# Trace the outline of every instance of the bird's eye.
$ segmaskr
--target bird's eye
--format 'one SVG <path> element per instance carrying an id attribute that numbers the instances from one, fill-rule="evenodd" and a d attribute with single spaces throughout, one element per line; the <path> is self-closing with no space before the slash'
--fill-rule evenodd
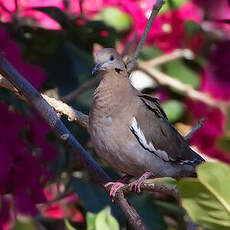
<path id="1" fill-rule="evenodd" d="M 113 56 L 114 55 L 110 56 L 110 61 L 112 61 L 116 58 Z"/>

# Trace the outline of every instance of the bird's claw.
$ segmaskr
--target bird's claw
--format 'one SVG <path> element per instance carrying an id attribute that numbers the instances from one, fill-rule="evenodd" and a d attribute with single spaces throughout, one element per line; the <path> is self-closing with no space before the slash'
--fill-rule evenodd
<path id="1" fill-rule="evenodd" d="M 129 191 L 132 191 L 133 189 L 134 186 L 134 190 L 136 193 L 140 193 L 141 192 L 141 188 L 140 188 L 142 183 L 153 174 L 151 172 L 147 172 L 145 173 L 140 177 L 136 180 L 130 183 L 129 186 Z"/>
<path id="2" fill-rule="evenodd" d="M 105 184 L 104 187 L 108 188 L 106 187 L 111 186 L 109 194 L 112 200 L 113 201 L 114 201 L 113 199 L 116 195 L 117 191 L 122 187 L 125 185 L 124 184 L 120 182 L 109 182 Z"/>

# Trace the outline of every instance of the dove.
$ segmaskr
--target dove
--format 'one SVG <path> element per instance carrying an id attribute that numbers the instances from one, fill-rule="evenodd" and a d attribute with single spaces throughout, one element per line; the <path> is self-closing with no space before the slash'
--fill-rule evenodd
<path id="1" fill-rule="evenodd" d="M 102 80 L 95 91 L 92 105 L 90 109 L 89 118 L 89 130 L 93 146 L 98 155 L 111 167 L 124 173 L 127 176 L 116 182 L 110 182 L 104 185 L 106 187 L 111 185 L 110 196 L 115 196 L 117 190 L 123 186 L 126 181 L 132 177 L 140 177 L 129 184 L 130 190 L 134 189 L 136 192 L 140 192 L 140 187 L 144 180 L 150 177 L 156 178 L 161 177 L 172 177 L 178 179 L 185 177 L 192 177 L 196 176 L 196 166 L 205 161 L 201 156 L 191 149 L 187 142 L 169 121 L 159 102 L 158 98 L 146 94 L 142 94 L 131 85 L 127 71 L 127 67 L 119 53 L 115 49 L 109 48 L 104 48 L 95 55 L 95 66 L 92 72 L 95 75 L 100 76 Z"/>

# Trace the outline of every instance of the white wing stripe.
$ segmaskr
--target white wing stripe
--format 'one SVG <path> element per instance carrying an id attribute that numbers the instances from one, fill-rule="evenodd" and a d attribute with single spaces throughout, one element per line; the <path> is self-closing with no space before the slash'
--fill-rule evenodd
<path id="1" fill-rule="evenodd" d="M 137 137 L 142 146 L 148 150 L 155 153 L 157 156 L 166 161 L 170 161 L 168 154 L 164 151 L 159 149 L 157 150 L 150 141 L 149 143 L 148 143 L 143 132 L 139 126 L 138 126 L 136 118 L 134 117 L 131 123 L 131 129 Z"/>

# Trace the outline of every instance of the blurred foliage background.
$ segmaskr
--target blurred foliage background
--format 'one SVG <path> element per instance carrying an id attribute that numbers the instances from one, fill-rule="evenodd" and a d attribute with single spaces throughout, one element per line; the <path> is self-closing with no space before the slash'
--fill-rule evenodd
<path id="1" fill-rule="evenodd" d="M 198 168 L 198 179 L 183 179 L 178 184 L 184 209 L 177 205 L 174 199 L 163 194 L 144 193 L 140 195 L 130 194 L 129 199 L 151 229 L 203 229 L 230 229 L 229 164 L 230 160 L 230 112 L 228 105 L 230 98 L 230 3 L 226 0 L 219 1 L 209 0 L 167 0 L 151 29 L 144 48 L 138 60 L 144 64 L 149 61 L 162 57 L 161 65 L 156 66 L 157 70 L 192 87 L 197 91 L 217 101 L 217 106 L 211 106 L 203 101 L 186 95 L 173 85 L 163 85 L 140 69 L 131 75 L 132 84 L 140 90 L 159 97 L 163 107 L 171 121 L 182 134 L 186 135 L 201 118 L 205 117 L 204 127 L 196 132 L 191 139 L 191 145 L 200 153 L 204 154 L 213 163 L 206 163 Z M 95 85 L 80 92 L 72 93 L 81 88 L 83 84 L 92 80 L 93 54 L 102 47 L 114 47 L 120 52 L 126 49 L 131 56 L 146 24 L 155 0 L 46 0 L 0 0 L 0 51 L 27 80 L 42 93 L 63 100 L 77 110 L 88 113 L 92 101 Z M 85 229 L 89 230 L 113 229 L 129 229 L 125 218 L 115 205 L 111 203 L 104 191 L 97 187 L 78 162 L 50 131 L 49 127 L 44 123 L 28 105 L 21 101 L 10 91 L 0 88 L 0 128 L 1 132 L 0 145 L 0 229 L 29 229 Z M 65 124 L 77 139 L 93 156 L 114 180 L 120 177 L 119 173 L 110 168 L 96 156 L 91 144 L 87 130 L 62 118 Z M 167 186 L 174 186 L 176 182 L 166 179 Z M 168 62 L 167 55 L 171 56 Z M 175 52 L 180 54 L 175 56 Z"/>

